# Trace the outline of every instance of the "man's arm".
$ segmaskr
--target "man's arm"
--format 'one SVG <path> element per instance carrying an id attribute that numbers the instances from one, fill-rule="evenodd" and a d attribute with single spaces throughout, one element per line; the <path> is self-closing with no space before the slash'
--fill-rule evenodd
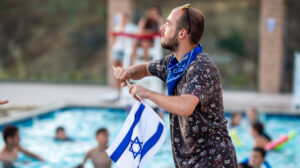
<path id="1" fill-rule="evenodd" d="M 26 155 L 36 159 L 40 161 L 46 161 L 44 159 L 37 155 L 33 153 L 32 153 L 29 151 L 25 149 L 20 146 L 18 147 L 19 151 L 20 151 Z"/>
<path id="2" fill-rule="evenodd" d="M 185 117 L 191 115 L 199 102 L 199 98 L 197 96 L 188 94 L 184 94 L 179 96 L 168 96 L 149 90 L 138 85 L 131 85 L 129 89 L 130 94 L 132 94 L 138 101 L 139 99 L 135 96 L 137 95 L 141 97 L 146 99 L 150 99 L 152 101 L 160 107 L 171 113 Z"/>
<path id="3" fill-rule="evenodd" d="M 141 79 L 147 76 L 151 76 L 151 75 L 148 69 L 148 64 L 150 63 L 144 63 L 142 64 L 136 65 L 130 66 L 130 67 L 126 69 L 121 67 L 116 67 L 114 73 L 115 76 L 117 80 L 121 81 L 128 80 L 132 79 L 137 80 Z M 126 83 L 124 83 L 123 82 L 122 87 L 126 86 Z"/>

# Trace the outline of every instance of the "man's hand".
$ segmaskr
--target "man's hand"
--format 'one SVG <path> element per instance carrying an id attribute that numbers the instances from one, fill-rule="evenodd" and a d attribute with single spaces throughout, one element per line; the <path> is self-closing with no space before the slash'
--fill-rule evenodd
<path id="1" fill-rule="evenodd" d="M 142 98 L 148 99 L 151 92 L 151 91 L 139 85 L 131 85 L 129 88 L 129 92 L 136 100 L 140 101 L 140 100 L 137 96 L 141 97 Z"/>
<path id="2" fill-rule="evenodd" d="M 6 100 L 4 101 L 0 101 L 0 105 L 1 105 L 5 104 L 9 102 L 10 101 Z"/>
<path id="3" fill-rule="evenodd" d="M 128 69 L 127 69 L 120 67 L 116 67 L 114 70 L 114 74 L 115 78 L 121 82 L 122 82 L 121 85 L 121 87 L 124 87 L 128 84 L 124 81 L 127 80 L 129 81 L 131 77 L 131 75 Z"/>

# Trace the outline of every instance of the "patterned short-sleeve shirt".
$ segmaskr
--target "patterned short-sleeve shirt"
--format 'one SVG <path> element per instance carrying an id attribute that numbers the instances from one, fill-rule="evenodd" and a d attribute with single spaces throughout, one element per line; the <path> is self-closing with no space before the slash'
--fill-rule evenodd
<path id="1" fill-rule="evenodd" d="M 227 120 L 224 115 L 222 93 L 219 73 L 213 62 L 208 56 L 207 54 L 200 53 L 188 67 L 184 75 L 180 79 L 175 88 L 173 95 L 191 94 L 196 96 L 199 98 L 199 102 L 192 114 L 188 117 L 184 117 L 170 113 L 170 121 L 172 148 L 173 156 L 176 168 L 193 168 L 212 167 L 216 168 L 220 167 L 237 167 L 237 161 L 234 147 L 228 134 L 227 125 Z M 151 74 L 160 78 L 161 80 L 166 81 L 168 74 L 167 66 L 173 56 L 169 55 L 153 62 L 149 63 L 148 68 Z"/>

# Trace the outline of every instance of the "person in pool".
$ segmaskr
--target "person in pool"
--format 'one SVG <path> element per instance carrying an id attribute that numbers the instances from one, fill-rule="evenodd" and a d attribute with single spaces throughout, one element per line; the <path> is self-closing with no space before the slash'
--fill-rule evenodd
<path id="1" fill-rule="evenodd" d="M 247 108 L 246 111 L 246 116 L 249 121 L 250 124 L 252 124 L 258 121 L 258 113 L 256 108 L 254 107 L 250 107 L 252 108 Z"/>
<path id="2" fill-rule="evenodd" d="M 242 118 L 242 114 L 240 113 L 234 113 L 231 115 L 231 119 L 230 128 L 232 128 L 238 126 L 239 126 Z"/>
<path id="3" fill-rule="evenodd" d="M 255 141 L 254 143 L 254 147 L 262 147 L 262 148 L 270 142 L 271 142 L 271 138 L 265 133 L 264 132 L 264 127 L 262 123 L 258 122 L 254 122 L 251 127 L 251 133 Z"/>
<path id="4" fill-rule="evenodd" d="M 108 145 L 109 134 L 107 129 L 105 128 L 101 128 L 96 131 L 96 139 L 98 143 L 98 146 L 88 151 L 84 158 L 84 159 L 81 164 L 76 167 L 77 168 L 83 168 L 83 166 L 87 160 L 88 159 L 90 158 L 91 159 L 94 166 L 94 168 L 111 168 L 111 160 L 110 158 L 105 151 L 107 149 Z"/>
<path id="5" fill-rule="evenodd" d="M 3 129 L 3 137 L 5 142 L 5 146 L 4 147 L 1 151 L 0 156 L 0 161 L 3 163 L 7 164 L 11 164 L 18 159 L 18 153 L 21 152 L 26 155 L 40 161 L 44 161 L 44 159 L 37 155 L 23 148 L 20 144 L 20 137 L 19 132 L 17 127 L 13 126 L 8 126 Z"/>
<path id="6" fill-rule="evenodd" d="M 73 139 L 72 139 L 66 135 L 65 129 L 62 127 L 58 127 L 56 130 L 55 140 L 60 141 L 73 141 Z"/>
<path id="7" fill-rule="evenodd" d="M 250 154 L 250 158 L 248 158 L 242 161 L 239 165 L 239 167 L 243 167 L 241 168 L 248 166 L 254 168 L 261 168 L 262 165 L 265 165 L 266 168 L 271 168 L 271 166 L 265 159 L 266 155 L 266 151 L 263 148 L 259 147 L 255 147 L 255 149 L 254 147 Z"/>

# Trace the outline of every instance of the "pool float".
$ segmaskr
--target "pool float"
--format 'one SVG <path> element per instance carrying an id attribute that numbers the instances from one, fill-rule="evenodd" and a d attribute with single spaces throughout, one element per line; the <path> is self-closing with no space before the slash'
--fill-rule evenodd
<path id="1" fill-rule="evenodd" d="M 236 143 L 238 147 L 242 147 L 243 146 L 237 135 L 237 134 L 234 130 L 230 130 L 229 133 L 230 135 L 233 139 L 235 143 Z"/>
<path id="2" fill-rule="evenodd" d="M 296 133 L 296 131 L 292 131 L 288 136 L 288 141 L 285 142 L 279 145 L 274 148 L 275 150 L 279 150 L 285 145 L 286 145 L 287 142 L 295 137 Z"/>
<path id="3" fill-rule="evenodd" d="M 265 146 L 265 150 L 279 149 L 287 142 L 291 139 L 295 137 L 296 133 L 296 131 L 292 131 L 289 135 L 283 135 L 281 136 L 277 139 L 276 140 L 269 143 Z"/>

